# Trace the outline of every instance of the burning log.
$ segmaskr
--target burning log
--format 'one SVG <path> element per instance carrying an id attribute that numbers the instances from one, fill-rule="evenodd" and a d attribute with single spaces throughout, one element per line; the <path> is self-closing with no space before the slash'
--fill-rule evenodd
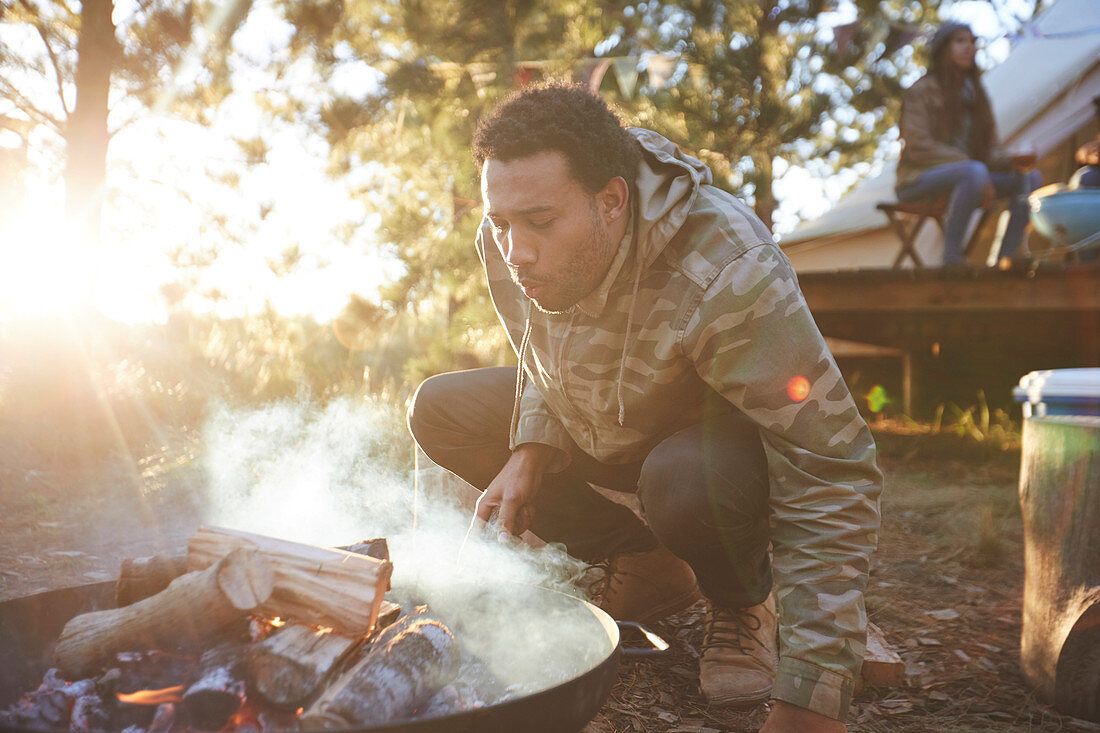
<path id="1" fill-rule="evenodd" d="M 297 708 L 303 706 L 320 688 L 329 675 L 357 645 L 357 640 L 339 634 L 323 632 L 307 626 L 295 624 L 285 627 L 263 642 L 252 645 L 248 652 L 246 662 L 248 677 L 257 693 L 269 703 L 285 708 Z"/>
<path id="2" fill-rule="evenodd" d="M 166 733 L 171 730 L 175 723 L 176 713 L 176 703 L 163 703 L 158 706 L 151 722 L 148 728 L 148 733 Z"/>
<path id="3" fill-rule="evenodd" d="M 167 588 L 171 581 L 187 572 L 187 555 L 174 555 L 172 556 L 155 556 L 140 558 L 128 558 L 123 561 L 120 570 L 120 575 L 116 585 L 116 605 L 121 608 L 156 594 Z"/>
<path id="4" fill-rule="evenodd" d="M 192 727 L 204 730 L 220 730 L 230 718 L 242 705 L 245 693 L 245 681 L 238 671 L 243 654 L 240 647 L 212 649 L 202 656 L 196 678 L 183 694 L 182 705 L 187 719 Z"/>
<path id="5" fill-rule="evenodd" d="M 72 680 L 94 671 L 119 652 L 150 648 L 171 649 L 186 641 L 197 642 L 215 636 L 219 630 L 267 601 L 273 592 L 274 572 L 270 564 L 254 550 L 240 550 L 231 553 L 204 571 L 186 574 L 176 579 L 162 592 L 126 607 L 83 614 L 72 619 L 64 627 L 55 651 L 55 659 L 63 674 Z"/>
<path id="6" fill-rule="evenodd" d="M 459 667 L 459 653 L 457 644 L 451 632 L 440 622 L 420 617 L 386 639 L 375 643 L 358 663 L 327 688 L 301 717 L 302 728 L 341 728 L 388 723 L 408 718 L 417 707 L 431 700 L 436 693 L 456 677 Z"/>
<path id="7" fill-rule="evenodd" d="M 242 548 L 254 548 L 275 566 L 274 591 L 258 610 L 267 616 L 287 618 L 321 627 L 328 627 L 352 636 L 368 635 L 375 626 L 383 605 L 383 595 L 388 588 L 392 567 L 391 562 L 353 553 L 308 545 L 223 528 L 201 527 L 191 538 L 188 549 L 188 569 L 195 570 L 207 567 L 232 550 Z"/>

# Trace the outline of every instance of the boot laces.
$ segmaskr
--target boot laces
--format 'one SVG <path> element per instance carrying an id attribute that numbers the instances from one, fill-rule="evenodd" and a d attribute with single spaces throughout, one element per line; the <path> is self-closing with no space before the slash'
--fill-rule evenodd
<path id="1" fill-rule="evenodd" d="M 610 557 L 590 564 L 577 582 L 577 586 L 584 591 L 593 602 L 599 602 L 610 593 L 615 586 L 622 584 L 622 574 L 615 566 L 616 557 Z"/>
<path id="2" fill-rule="evenodd" d="M 760 641 L 755 637 L 755 633 L 762 628 L 762 620 L 750 612 L 751 608 L 730 608 L 713 606 L 709 609 L 706 621 L 704 640 L 704 647 L 718 647 L 736 650 L 743 655 L 750 655 L 752 646 L 763 647 Z"/>

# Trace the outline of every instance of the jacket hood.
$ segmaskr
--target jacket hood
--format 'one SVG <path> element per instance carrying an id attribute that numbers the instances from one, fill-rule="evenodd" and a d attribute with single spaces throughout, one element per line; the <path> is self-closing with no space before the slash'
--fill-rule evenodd
<path id="1" fill-rule="evenodd" d="M 685 222 L 701 186 L 712 184 L 712 174 L 705 164 L 696 158 L 684 153 L 673 143 L 657 133 L 639 128 L 628 128 L 644 152 L 635 183 L 636 202 L 634 230 L 642 267 L 652 263 Z"/>

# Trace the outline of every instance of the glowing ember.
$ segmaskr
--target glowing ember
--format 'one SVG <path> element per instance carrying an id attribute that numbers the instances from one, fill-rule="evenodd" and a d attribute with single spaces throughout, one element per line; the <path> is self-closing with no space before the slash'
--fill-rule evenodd
<path id="1" fill-rule="evenodd" d="M 120 702 L 137 705 L 159 705 L 165 703 L 181 701 L 185 687 L 181 685 L 157 690 L 141 690 L 130 694 L 118 693 L 117 697 Z"/>

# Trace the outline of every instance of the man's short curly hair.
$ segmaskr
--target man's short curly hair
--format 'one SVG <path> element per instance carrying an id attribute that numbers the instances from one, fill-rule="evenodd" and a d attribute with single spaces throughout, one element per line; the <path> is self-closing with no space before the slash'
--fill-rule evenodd
<path id="1" fill-rule="evenodd" d="M 472 152 L 474 160 L 480 170 L 487 159 L 508 161 L 546 151 L 559 151 L 567 158 L 572 176 L 591 193 L 599 192 L 613 177 L 620 176 L 632 184 L 640 157 L 639 146 L 618 117 L 599 96 L 593 94 L 584 86 L 559 82 L 550 82 L 524 88 L 512 94 L 489 115 L 481 120 L 473 137 Z"/>

